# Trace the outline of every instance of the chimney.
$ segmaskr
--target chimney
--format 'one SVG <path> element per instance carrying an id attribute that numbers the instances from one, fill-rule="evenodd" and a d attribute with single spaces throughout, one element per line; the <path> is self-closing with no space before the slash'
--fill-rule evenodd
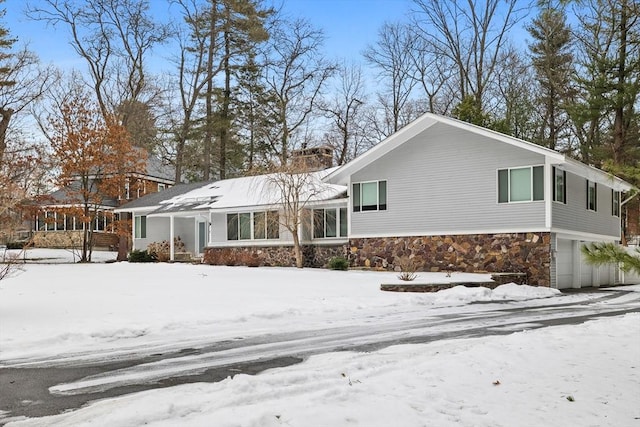
<path id="1" fill-rule="evenodd" d="M 292 163 L 299 165 L 310 171 L 317 171 L 333 167 L 333 149 L 328 146 L 319 146 L 321 147 L 302 148 L 297 150 L 293 150 L 291 154 Z"/>

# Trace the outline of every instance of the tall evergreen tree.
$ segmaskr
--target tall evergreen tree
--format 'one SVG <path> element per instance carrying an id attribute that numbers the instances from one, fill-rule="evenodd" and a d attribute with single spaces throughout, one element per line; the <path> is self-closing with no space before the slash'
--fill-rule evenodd
<path id="1" fill-rule="evenodd" d="M 573 114 L 583 146 L 583 153 L 588 156 L 585 160 L 598 164 L 609 162 L 616 167 L 633 164 L 638 158 L 638 137 L 639 116 L 636 110 L 640 93 L 640 11 L 640 4 L 635 0 L 590 0 L 579 16 L 581 28 L 577 35 L 579 42 L 581 72 L 578 82 L 583 92 L 584 101 L 574 108 Z"/>
<path id="2" fill-rule="evenodd" d="M 573 71 L 573 56 L 571 52 L 571 31 L 567 24 L 564 10 L 547 4 L 527 28 L 534 42 L 529 45 L 536 79 L 538 84 L 537 103 L 540 116 L 539 132 L 536 138 L 536 143 L 552 149 L 560 149 L 561 140 L 566 139 L 569 123 L 566 111 L 566 105 L 571 93 L 571 82 Z"/>

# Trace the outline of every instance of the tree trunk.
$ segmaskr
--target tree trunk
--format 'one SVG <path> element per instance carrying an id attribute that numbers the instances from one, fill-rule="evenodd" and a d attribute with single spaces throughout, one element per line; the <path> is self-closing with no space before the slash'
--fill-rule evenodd
<path id="1" fill-rule="evenodd" d="M 294 245 L 294 251 L 296 262 L 296 267 L 299 268 L 303 268 L 304 264 L 304 260 L 299 237 L 297 230 L 293 235 Z"/>

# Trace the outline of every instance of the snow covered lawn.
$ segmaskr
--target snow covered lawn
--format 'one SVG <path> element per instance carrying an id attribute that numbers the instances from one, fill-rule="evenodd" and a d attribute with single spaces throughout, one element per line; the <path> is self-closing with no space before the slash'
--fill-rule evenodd
<path id="1" fill-rule="evenodd" d="M 10 426 L 349 426 L 528 426 L 551 425 L 574 426 L 640 426 L 640 314 L 596 320 L 577 326 L 559 326 L 501 336 L 441 341 L 429 344 L 395 346 L 369 353 L 342 352 L 313 356 L 301 364 L 267 371 L 256 376 L 238 375 L 215 384 L 191 384 L 133 394 L 97 402 L 77 411 L 46 418 L 15 422 Z M 558 297 L 555 290 L 505 285 L 494 290 L 458 287 L 433 294 L 405 294 L 380 292 L 379 284 L 397 281 L 395 273 L 273 268 L 218 267 L 177 264 L 27 264 L 21 272 L 0 282 L 0 366 L 25 366 L 64 359 L 106 357 L 201 345 L 228 338 L 381 322 L 394 317 L 423 318 L 425 311 L 458 314 L 491 309 L 492 304 L 479 306 L 467 303 L 477 301 L 522 300 L 513 304 L 532 305 L 586 298 L 587 294 Z M 454 274 L 453 279 L 487 281 L 487 275 Z M 448 281 L 444 274 L 423 273 L 418 280 Z M 31 255 L 40 258 L 60 257 L 46 252 Z M 97 259 L 108 259 L 116 254 L 98 254 Z"/>

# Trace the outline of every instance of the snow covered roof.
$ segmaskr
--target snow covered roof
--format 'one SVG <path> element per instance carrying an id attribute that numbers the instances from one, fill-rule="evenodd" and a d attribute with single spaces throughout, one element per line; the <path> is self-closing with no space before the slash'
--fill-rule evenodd
<path id="1" fill-rule="evenodd" d="M 258 206 L 268 206 L 277 205 L 282 202 L 282 193 L 277 187 L 278 173 L 243 177 L 223 180 L 206 184 L 163 200 L 158 203 L 158 209 L 152 213 L 158 214 L 183 211 L 240 209 Z M 337 168 L 332 168 L 303 175 L 288 175 L 295 178 L 299 176 L 302 184 L 301 199 L 311 203 L 339 198 L 346 197 L 346 186 L 325 183 L 322 179 Z"/>

